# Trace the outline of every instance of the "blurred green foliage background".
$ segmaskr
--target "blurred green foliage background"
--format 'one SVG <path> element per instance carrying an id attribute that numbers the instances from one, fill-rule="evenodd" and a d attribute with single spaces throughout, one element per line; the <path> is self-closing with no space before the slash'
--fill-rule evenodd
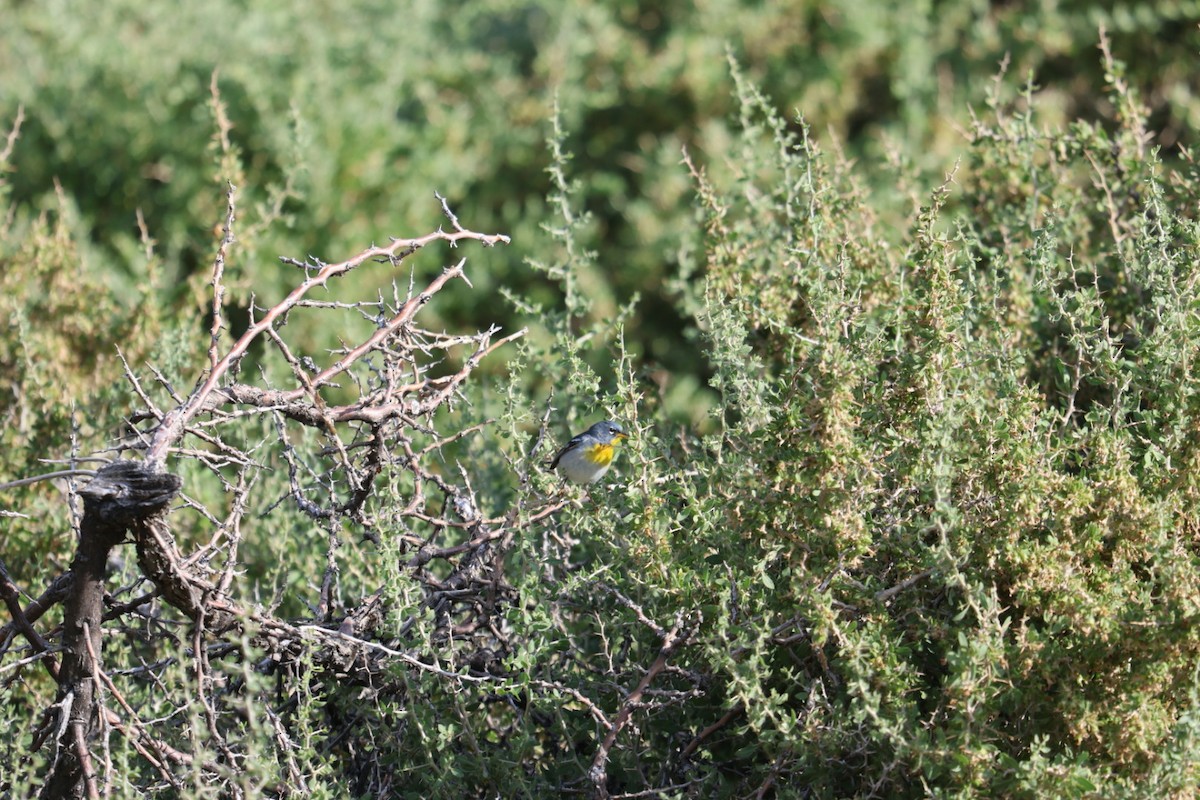
<path id="1" fill-rule="evenodd" d="M 208 270 L 225 199 L 220 181 L 233 178 L 247 200 L 262 205 L 240 236 L 237 303 L 252 283 L 261 296 L 280 290 L 287 275 L 272 263 L 276 255 L 332 259 L 375 240 L 429 227 L 440 220 L 430 192 L 440 190 L 476 229 L 510 232 L 515 246 L 495 254 L 475 280 L 479 290 L 440 310 L 451 322 L 529 324 L 496 299 L 504 286 L 554 305 L 557 291 L 524 264 L 547 249 L 548 120 L 557 97 L 582 208 L 591 213 L 586 242 L 598 254 L 582 279 L 599 320 L 639 296 L 627 329 L 627 343 L 662 381 L 685 384 L 669 403 L 678 417 L 697 419 L 708 401 L 691 379 L 708 371 L 686 339 L 669 278 L 695 272 L 697 232 L 682 150 L 719 175 L 738 169 L 730 127 L 734 108 L 727 50 L 788 118 L 799 112 L 818 135 L 864 165 L 863 176 L 884 198 L 899 189 L 889 159 L 911 165 L 935 182 L 952 166 L 968 115 L 1006 58 L 1010 81 L 1033 79 L 1036 103 L 1048 122 L 1097 117 L 1104 105 L 1097 33 L 1104 25 L 1151 109 L 1151 126 L 1168 153 L 1190 143 L 1199 113 L 1191 62 L 1199 45 L 1196 2 L 1121 3 L 859 2 L 526 2 L 487 0 L 479 2 L 145 3 L 120 1 L 105 4 L 4 2 L 0 46 L 0 110 L 9 121 L 22 103 L 28 115 L 8 185 L 21 214 L 56 206 L 58 184 L 85 251 L 114 297 L 130 305 L 144 268 L 136 218 L 139 210 L 156 245 L 167 299 L 184 314 L 196 311 L 198 278 Z M 210 82 L 215 73 L 243 166 L 237 175 L 213 170 Z"/>

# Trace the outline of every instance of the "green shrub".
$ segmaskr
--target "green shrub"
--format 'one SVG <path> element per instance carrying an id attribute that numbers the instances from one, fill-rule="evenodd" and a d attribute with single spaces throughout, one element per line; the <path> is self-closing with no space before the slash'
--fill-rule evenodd
<path id="1" fill-rule="evenodd" d="M 246 191 L 230 304 L 277 296 L 289 274 L 269 261 L 277 254 L 329 258 L 404 229 L 433 187 L 461 197 L 464 223 L 517 233 L 518 246 L 472 273 L 476 292 L 446 293 L 428 312 L 449 330 L 472 318 L 534 327 L 509 360 L 436 418 L 437 430 L 483 429 L 440 450 L 439 476 L 462 476 L 515 535 L 485 582 L 496 649 L 481 648 L 478 629 L 439 639 L 439 621 L 405 568 L 413 537 L 466 537 L 403 517 L 412 488 L 402 469 L 382 476 L 364 517 L 317 524 L 292 503 L 286 452 L 261 448 L 253 486 L 234 485 L 184 455 L 171 463 L 193 500 L 223 510 L 250 488 L 233 598 L 294 620 L 316 619 L 323 569 L 336 585 L 324 624 L 377 591 L 384 601 L 381 646 L 412 651 L 462 680 L 396 660 L 369 685 L 350 681 L 308 652 L 276 670 L 254 640 L 196 643 L 193 628 L 166 604 L 108 625 L 103 659 L 139 719 L 196 766 L 171 774 L 180 796 L 275 796 L 550 797 L 648 793 L 684 797 L 1189 797 L 1199 781 L 1197 404 L 1197 175 L 1183 124 L 1195 101 L 1180 76 L 1196 30 L 1171 26 L 1190 5 L 887 8 L 855 4 L 720 4 L 696 9 L 496 2 L 458 10 L 417 4 L 410 26 L 384 25 L 369 2 L 295 21 L 268 6 L 233 26 L 223 4 L 173 16 L 124 4 L 78 14 L 13 6 L 9 56 L 30 66 L 0 100 L 26 100 L 31 120 L 16 147 L 1 233 L 0 438 L 12 478 L 45 471 L 39 459 L 87 455 L 129 432 L 122 419 L 140 404 L 111 355 L 117 345 L 148 386 L 147 361 L 184 392 L 205 362 L 204 283 L 228 179 Z M 3 562 L 32 595 L 70 563 L 78 486 L 41 484 L 4 495 Z M 28 746 L 56 687 L 5 640 L 3 792 L 36 789 L 50 757 Z M 622 419 L 636 432 L 607 483 L 582 493 L 531 467 L 571 433 L 602 416 Z M 113 733 L 103 750 L 113 795 L 136 796 L 170 783 L 125 737 Z M 131 556 L 118 554 L 108 583 L 119 603 L 145 591 Z M 300 338 L 314 356 L 372 323 L 365 318 L 333 333 L 316 325 Z M 242 448 L 274 439 L 273 425 L 248 419 L 227 430 Z M 213 536 L 215 520 L 179 513 L 182 548 Z M 982 88 L 1006 49 L 1015 75 L 1035 74 L 1045 90 L 1002 76 Z M 541 146 L 549 86 L 559 88 L 549 147 Z M 312 432 L 279 440 L 314 453 L 327 440 Z M 1091 56 L 1097 22 L 1114 30 L 1105 54 Z M 258 351 L 249 358 L 272 381 L 285 374 Z M 152 133 L 128 98 L 151 99 Z M 794 120 L 774 108 L 784 98 L 806 111 Z M 197 32 L 198 50 L 176 47 L 184 29 Z M 337 471 L 315 458 L 306 479 Z M 130 223 L 144 207 L 147 237 Z"/>

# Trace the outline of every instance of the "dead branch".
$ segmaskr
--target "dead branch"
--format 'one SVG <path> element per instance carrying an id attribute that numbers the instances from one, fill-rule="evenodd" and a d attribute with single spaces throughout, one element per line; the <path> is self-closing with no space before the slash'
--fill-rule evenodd
<path id="1" fill-rule="evenodd" d="M 70 575 L 25 610 L 5 573 L 0 592 L 10 615 L 2 643 L 23 635 L 39 660 L 59 679 L 59 701 L 47 712 L 40 740 L 54 742 L 53 766 L 42 797 L 87 797 L 109 786 L 108 734 L 124 735 L 168 785 L 179 786 L 182 767 L 220 773 L 152 733 L 156 723 L 139 717 L 101 663 L 100 627 L 134 613 L 153 625 L 180 625 L 144 609 L 163 602 L 186 619 L 195 702 L 207 740 L 227 770 L 242 757 L 222 734 L 229 701 L 216 659 L 240 656 L 249 646 L 264 655 L 254 668 L 292 676 L 313 665 L 324 675 L 375 690 L 396 684 L 396 664 L 460 685 L 496 680 L 497 661 L 512 650 L 499 608 L 515 596 L 504 576 L 504 559 L 520 530 L 539 524 L 567 502 L 538 497 L 529 480 L 546 424 L 526 460 L 516 465 L 521 488 L 508 512 L 490 518 L 481 508 L 467 469 L 445 470 L 442 450 L 482 429 L 482 424 L 438 432 L 436 412 L 453 405 L 483 359 L 525 334 L 524 329 L 501 336 L 497 326 L 462 336 L 421 328 L 419 313 L 449 282 L 467 279 L 463 258 L 388 302 L 324 303 L 309 295 L 355 269 L 378 263 L 391 267 L 432 242 L 508 243 L 508 236 L 465 230 L 442 196 L 437 196 L 451 229 L 371 247 L 342 262 L 282 260 L 304 271 L 298 284 L 270 308 L 254 308 L 247 331 L 230 343 L 223 298 L 235 240 L 236 189 L 229 185 L 224 225 L 210 280 L 212 294 L 205 369 L 190 392 L 177 392 L 169 378 L 150 365 L 153 380 L 142 379 L 122 360 L 132 395 L 144 410 L 133 413 L 122 449 L 144 452 L 142 462 L 120 460 L 103 467 L 81 492 L 85 502 L 80 544 Z M 284 620 L 273 609 L 239 601 L 239 547 L 251 533 L 245 526 L 252 492 L 271 465 L 271 449 L 287 465 L 287 500 L 324 529 L 328 540 L 311 619 Z M 377 590 L 353 604 L 342 600 L 340 578 L 345 520 L 360 526 L 367 540 L 378 542 L 370 502 L 382 477 L 403 472 L 407 493 L 387 521 L 400 541 L 417 550 L 406 558 L 408 578 L 425 593 L 422 615 L 432 614 L 436 631 L 425 641 L 413 636 L 417 615 L 391 632 L 385 629 L 387 591 Z M 284 329 L 292 312 L 364 315 L 376 325 L 368 334 L 342 344 L 323 367 L 287 340 Z M 129 539 L 135 544 L 138 567 L 154 588 L 127 602 L 104 604 L 104 568 L 111 549 Z M 180 495 L 180 480 L 165 471 L 169 457 L 207 468 L 231 498 L 219 513 L 201 505 L 201 494 Z M 248 380 L 240 374 L 243 357 L 260 338 L 291 373 L 286 386 Z M 198 543 L 178 536 L 166 507 L 176 495 L 184 500 L 177 512 L 194 514 L 213 532 Z M 51 640 L 34 626 L 40 614 L 65 597 L 60 666 Z M 240 439 L 248 417 L 271 415 L 276 436 L 248 445 Z M 276 740 L 285 750 L 289 739 L 286 717 L 272 716 Z M 144 665 L 136 679 L 159 681 L 155 667 Z M 105 748 L 93 754 L 93 737 L 103 731 Z M 100 692 L 120 705 L 119 711 L 103 707 Z M 303 427 L 313 430 L 316 441 L 295 435 Z"/>
<path id="2" fill-rule="evenodd" d="M 279 322 L 315 288 L 326 286 L 330 280 L 348 273 L 369 261 L 382 261 L 393 265 L 432 242 L 445 241 L 453 245 L 463 240 L 476 240 L 487 246 L 510 242 L 509 237 L 498 234 L 488 235 L 466 230 L 456 225 L 452 233 L 440 229 L 431 234 L 413 239 L 395 239 L 387 247 L 373 246 L 344 262 L 316 265 L 301 284 L 254 322 L 210 370 L 205 378 L 182 405 L 167 413 L 153 435 L 146 454 L 146 462 L 157 469 L 163 466 L 169 449 L 181 438 L 186 427 L 196 415 L 209 407 L 208 402 L 234 364 L 239 361 L 253 342 Z M 418 295 L 409 299 L 383 328 L 312 379 L 312 388 L 319 388 L 326 385 L 403 326 L 410 323 L 417 312 L 452 278 L 463 277 L 464 260 L 454 266 L 447 268 Z M 282 393 L 271 405 L 285 404 L 298 401 L 308 390 L 305 386 Z M 235 400 L 253 405 L 262 405 L 253 401 Z"/>

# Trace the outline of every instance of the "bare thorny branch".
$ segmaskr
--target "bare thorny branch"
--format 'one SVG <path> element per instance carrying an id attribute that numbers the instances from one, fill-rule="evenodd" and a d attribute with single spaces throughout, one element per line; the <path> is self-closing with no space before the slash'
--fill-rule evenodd
<path id="1" fill-rule="evenodd" d="M 316 405 L 303 402 L 313 391 L 326 387 L 370 354 L 381 351 L 382 345 L 412 323 L 417 312 L 454 277 L 466 280 L 464 258 L 432 280 L 423 291 L 407 300 L 375 333 L 299 387 L 288 390 L 261 390 L 241 384 L 221 385 L 255 340 L 285 322 L 287 315 L 313 291 L 373 260 L 394 265 L 434 241 L 446 241 L 453 246 L 464 240 L 476 240 L 487 246 L 511 241 L 508 236 L 482 234 L 462 229 L 442 198 L 443 209 L 455 226 L 449 233 L 441 229 L 417 239 L 393 239 L 389 246 L 373 246 L 340 263 L 306 265 L 285 258 L 285 262 L 306 267 L 306 279 L 279 302 L 264 312 L 209 370 L 204 380 L 182 405 L 165 414 L 153 435 L 145 457 L 148 464 L 161 469 L 169 449 L 181 439 L 188 424 L 200 413 L 231 403 L 258 407 L 279 406 L 286 408 L 293 419 L 312 426 L 324 424 L 324 416 Z M 410 418 L 429 413 L 444 401 L 490 351 L 524 334 L 521 330 L 488 347 L 491 331 L 480 336 L 480 346 L 459 372 L 436 388 L 427 381 L 406 386 L 399 394 L 426 392 L 425 401 L 408 410 Z M 375 421 L 404 413 L 394 396 L 379 408 L 362 402 L 331 411 L 330 419 L 336 422 L 356 419 Z M 222 292 L 220 278 L 224 270 L 225 240 L 231 239 L 235 189 L 230 187 L 227 229 L 214 273 L 214 293 Z M 219 330 L 220 322 L 214 319 L 213 330 Z"/>
<path id="2" fill-rule="evenodd" d="M 397 664 L 438 679 L 462 683 L 491 680 L 487 670 L 509 647 L 495 609 L 509 594 L 502 561 L 520 528 L 538 524 L 563 506 L 534 494 L 529 477 L 542 436 L 519 469 L 520 490 L 508 514 L 485 516 L 466 469 L 448 470 L 438 461 L 444 447 L 478 432 L 480 425 L 439 433 L 434 413 L 453 404 L 481 361 L 526 331 L 500 336 L 497 327 L 462 336 L 422 329 L 417 314 L 456 278 L 468 283 L 465 258 L 456 261 L 419 288 L 413 283 L 391 303 L 322 303 L 311 298 L 335 279 L 374 263 L 393 267 L 432 242 L 507 244 L 509 237 L 466 230 L 439 194 L 437 198 L 450 225 L 418 238 L 392 240 L 337 263 L 283 258 L 282 263 L 304 270 L 301 281 L 273 306 L 253 309 L 247 330 L 231 342 L 225 314 L 225 276 L 236 246 L 237 188 L 230 184 L 221 239 L 213 262 L 207 367 L 191 392 L 177 392 L 161 372 L 149 384 L 124 364 L 131 391 L 146 410 L 134 414 L 123 449 L 143 452 L 143 462 L 117 461 L 97 471 L 82 529 L 103 534 L 77 562 L 66 587 L 22 609 L 18 591 L 4 573 L 3 595 L 11 619 L 4 642 L 21 635 L 38 661 L 60 682 L 60 701 L 46 716 L 42 741 L 54 740 L 56 755 L 44 796 L 94 796 L 109 783 L 107 748 L 98 759 L 90 743 L 99 729 L 124 735 L 170 786 L 179 767 L 209 769 L 153 732 L 153 721 L 140 718 L 101 663 L 99 628 L 152 602 L 166 602 L 189 620 L 195 701 L 225 770 L 241 757 L 222 732 L 223 694 L 210 659 L 243 650 L 246 640 L 268 655 L 261 667 L 275 671 L 300 662 L 322 665 L 332 674 L 379 690 Z M 270 608 L 250 607 L 239 600 L 239 554 L 252 493 L 273 452 L 286 463 L 290 491 L 282 500 L 316 521 L 328 537 L 324 572 L 313 576 L 320 595 L 311 620 L 285 620 Z M 402 571 L 422 590 L 437 633 L 423 642 L 413 636 L 416 614 L 396 631 L 385 628 L 384 586 L 355 602 L 341 596 L 339 556 L 344 520 L 358 526 L 366 540 L 381 542 L 369 507 L 385 476 L 403 474 L 407 503 L 391 497 L 389 521 L 408 565 Z M 191 496 L 186 503 L 213 532 L 208 541 L 179 547 L 166 501 L 178 494 L 179 481 L 164 473 L 170 458 L 196 462 L 218 478 L 233 500 L 223 512 L 210 511 Z M 343 344 L 324 368 L 289 342 L 283 331 L 293 313 L 362 313 L 376 307 L 375 329 L 359 340 Z M 100 606 L 106 553 L 132 533 L 139 566 L 156 590 L 106 615 Z M 281 357 L 293 380 L 290 387 L 243 379 L 243 358 L 259 340 Z M 67 631 L 77 630 L 59 649 L 34 626 L 45 607 L 68 599 Z M 273 419 L 275 438 L 247 446 L 238 424 L 257 415 Z M 289 737 L 280 715 L 269 714 L 280 743 Z M 451 641 L 458 657 L 438 650 Z M 297 435 L 300 428 L 312 430 L 316 439 Z M 427 537 L 406 532 L 427 529 Z M 86 576 L 88 592 L 78 595 Z"/>

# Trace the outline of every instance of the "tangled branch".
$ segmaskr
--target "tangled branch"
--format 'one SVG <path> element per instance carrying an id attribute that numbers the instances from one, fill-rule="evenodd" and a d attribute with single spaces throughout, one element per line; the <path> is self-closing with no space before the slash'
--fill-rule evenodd
<path id="1" fill-rule="evenodd" d="M 54 741 L 53 769 L 43 797 L 94 795 L 108 759 L 92 752 L 93 737 L 101 728 L 125 735 L 169 787 L 177 785 L 180 767 L 216 774 L 242 758 L 223 730 L 232 696 L 216 682 L 214 659 L 236 656 L 250 646 L 264 655 L 257 669 L 288 672 L 310 663 L 338 678 L 378 689 L 393 682 L 397 665 L 443 680 L 461 683 L 491 680 L 487 670 L 509 647 L 495 611 L 511 593 L 499 564 L 518 529 L 544 519 L 560 507 L 529 493 L 529 466 L 518 467 L 521 491 L 510 512 L 492 519 L 483 514 L 466 470 L 453 474 L 434 463 L 446 447 L 480 430 L 479 424 L 440 433 L 437 412 L 451 406 L 484 358 L 525 334 L 524 329 L 501 336 L 498 327 L 456 336 L 422 327 L 419 312 L 453 280 L 469 281 L 461 258 L 417 289 L 395 290 L 395 301 L 336 303 L 312 299 L 314 291 L 371 263 L 393 267 L 429 244 L 475 241 L 487 246 L 509 243 L 509 237 L 466 230 L 439 194 L 450 229 L 370 247 L 339 263 L 282 258 L 282 264 L 304 271 L 301 281 L 270 308 L 253 307 L 247 330 L 230 343 L 226 337 L 225 276 L 236 250 L 236 188 L 230 185 L 223 232 L 213 266 L 206 368 L 190 393 L 178 395 L 165 375 L 151 367 L 156 383 L 148 384 L 125 364 L 131 391 L 145 407 L 131 416 L 132 438 L 122 447 L 143 452 L 141 461 L 120 460 L 101 468 L 83 492 L 86 502 L 81 547 L 66 586 L 23 609 L 15 586 L 4 572 L 0 586 L 10 617 L 5 642 L 22 635 L 33 654 L 22 665 L 41 662 L 59 684 L 58 702 L 46 711 L 36 746 Z M 100 629 L 155 602 L 164 602 L 188 620 L 198 707 L 222 764 L 194 757 L 154 732 L 155 722 L 140 717 L 101 662 Z M 287 502 L 327 532 L 325 573 L 312 617 L 292 620 L 243 599 L 256 593 L 240 585 L 239 545 L 247 532 L 252 498 L 272 458 L 286 465 L 288 492 L 265 512 Z M 402 474 L 406 500 L 390 496 L 375 505 L 391 509 L 386 522 L 409 555 L 403 572 L 425 599 L 421 606 L 434 623 L 433 635 L 417 636 L 420 612 L 389 628 L 384 584 L 352 604 L 338 599 L 342 522 L 357 525 L 377 545 L 383 520 L 372 507 L 386 476 L 394 487 Z M 344 343 L 323 368 L 286 337 L 286 323 L 298 311 L 328 316 L 348 312 L 371 319 L 375 328 L 358 340 Z M 218 479 L 231 500 L 223 510 L 210 509 L 193 496 L 178 495 L 212 533 L 208 540 L 180 545 L 177 511 L 169 507 L 182 486 L 167 470 L 169 458 L 196 463 Z M 140 569 L 156 590 L 121 605 L 104 598 L 104 571 L 110 550 L 132 536 Z M 248 380 L 242 363 L 258 341 L 282 360 L 291 383 Z M 34 626 L 47 606 L 66 600 L 61 649 Z M 269 421 L 275 437 L 246 442 L 246 423 L 257 417 Z M 272 711 L 277 736 L 288 737 L 282 717 Z M 438 651 L 454 640 L 457 655 Z"/>

